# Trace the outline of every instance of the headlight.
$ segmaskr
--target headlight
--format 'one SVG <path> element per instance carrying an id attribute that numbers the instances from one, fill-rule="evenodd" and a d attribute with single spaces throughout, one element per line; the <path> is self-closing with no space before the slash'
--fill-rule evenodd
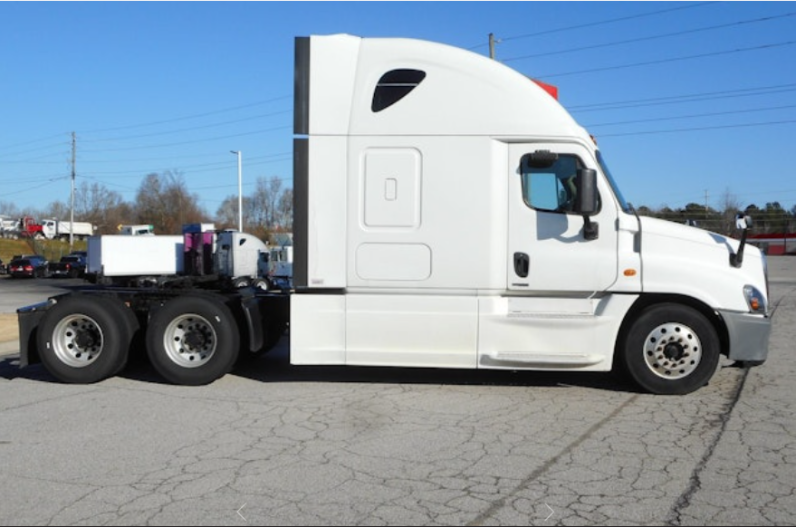
<path id="1" fill-rule="evenodd" d="M 756 287 L 750 285 L 746 285 L 743 290 L 745 298 L 749 307 L 750 312 L 760 314 L 768 314 L 766 298 Z"/>

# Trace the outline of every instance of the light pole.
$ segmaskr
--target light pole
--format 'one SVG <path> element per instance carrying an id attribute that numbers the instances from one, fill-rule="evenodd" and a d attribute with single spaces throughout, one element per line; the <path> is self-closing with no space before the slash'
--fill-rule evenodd
<path id="1" fill-rule="evenodd" d="M 242 159 L 241 161 L 242 151 L 229 151 L 232 153 L 237 155 L 238 167 L 238 210 L 239 228 L 239 232 L 243 232 L 242 223 Z"/>

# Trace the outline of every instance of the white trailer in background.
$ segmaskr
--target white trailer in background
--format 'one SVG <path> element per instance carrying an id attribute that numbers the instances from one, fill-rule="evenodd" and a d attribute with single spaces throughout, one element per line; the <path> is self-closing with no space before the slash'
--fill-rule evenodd
<path id="1" fill-rule="evenodd" d="M 173 276 L 182 273 L 184 269 L 184 243 L 183 236 L 176 235 L 144 236 L 114 235 L 102 235 L 89 238 L 88 243 L 87 273 L 110 279 L 119 279 L 135 277 Z"/>
<path id="2" fill-rule="evenodd" d="M 621 195 L 602 154 L 590 136 L 548 92 L 523 75 L 481 55 L 439 44 L 407 39 L 368 39 L 340 35 L 296 39 L 294 146 L 294 291 L 290 294 L 243 291 L 199 294 L 195 291 L 113 292 L 60 296 L 45 305 L 20 310 L 21 364 L 40 359 L 57 378 L 70 382 L 92 382 L 114 374 L 123 366 L 132 334 L 140 326 L 146 335 L 147 352 L 156 369 L 173 383 L 209 383 L 230 370 L 240 350 L 267 349 L 289 321 L 291 363 L 308 364 L 606 372 L 618 367 L 648 392 L 682 395 L 698 389 L 712 377 L 721 354 L 745 364 L 761 364 L 767 357 L 770 326 L 765 259 L 757 248 L 745 246 L 746 225 L 741 242 L 681 225 L 637 216 Z M 63 329 L 80 320 L 81 335 Z"/>
<path id="3" fill-rule="evenodd" d="M 64 221 L 52 219 L 42 221 L 42 232 L 47 239 L 55 239 L 68 240 L 71 234 L 74 239 L 81 240 L 85 240 L 94 235 L 96 227 L 88 222 L 76 222 Z"/>
<path id="4" fill-rule="evenodd" d="M 19 223 L 18 219 L 11 219 L 5 216 L 0 216 L 0 237 L 5 238 L 18 238 L 19 234 Z"/>

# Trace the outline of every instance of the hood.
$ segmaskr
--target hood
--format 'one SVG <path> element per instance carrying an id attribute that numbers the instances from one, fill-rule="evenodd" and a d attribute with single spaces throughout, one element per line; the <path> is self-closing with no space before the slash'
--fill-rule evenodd
<path id="1" fill-rule="evenodd" d="M 674 293 L 696 298 L 712 308 L 745 312 L 748 308 L 742 289 L 747 285 L 752 285 L 760 291 L 766 292 L 766 283 L 764 257 L 758 248 L 746 244 L 743 263 L 740 268 L 731 266 L 730 258 L 739 248 L 740 242 L 731 238 L 697 228 L 648 217 L 641 217 L 642 288 L 647 293 Z"/>
<path id="2" fill-rule="evenodd" d="M 728 259 L 730 253 L 736 252 L 740 244 L 739 241 L 722 235 L 698 228 L 655 218 L 647 217 L 641 217 L 642 233 L 678 240 L 683 243 L 692 243 L 704 246 L 705 248 L 712 247 L 726 254 Z M 748 247 L 745 251 L 749 251 Z"/>

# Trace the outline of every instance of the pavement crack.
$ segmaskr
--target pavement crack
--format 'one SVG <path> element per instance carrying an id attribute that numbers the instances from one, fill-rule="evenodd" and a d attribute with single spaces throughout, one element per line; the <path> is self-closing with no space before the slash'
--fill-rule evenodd
<path id="1" fill-rule="evenodd" d="M 685 490 L 679 497 L 670 511 L 663 525 L 681 525 L 682 519 L 682 512 L 690 506 L 693 496 L 701 489 L 702 485 L 701 475 L 710 460 L 713 456 L 718 445 L 725 433 L 729 422 L 735 408 L 739 401 L 751 370 L 747 367 L 740 378 L 732 398 L 724 411 L 719 418 L 719 425 L 718 430 L 704 452 L 701 458 L 695 467 L 689 479 L 689 483 Z"/>
<path id="2" fill-rule="evenodd" d="M 520 482 L 517 486 L 504 496 L 491 504 L 488 508 L 474 519 L 466 524 L 469 526 L 478 526 L 482 525 L 504 507 L 508 501 L 518 495 L 522 490 L 526 489 L 553 466 L 563 457 L 569 454 L 620 413 L 627 407 L 638 399 L 640 395 L 636 394 L 617 407 L 607 416 L 593 425 L 565 448 L 555 456 L 545 462 L 542 466 L 535 470 L 526 478 Z"/>

